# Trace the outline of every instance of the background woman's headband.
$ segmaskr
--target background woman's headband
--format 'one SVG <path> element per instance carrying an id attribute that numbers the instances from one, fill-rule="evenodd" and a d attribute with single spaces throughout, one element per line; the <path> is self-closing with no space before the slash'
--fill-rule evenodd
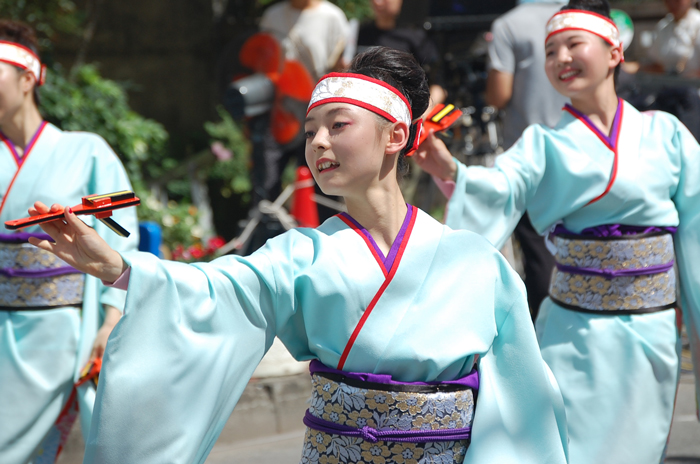
<path id="1" fill-rule="evenodd" d="M 412 123 L 412 114 L 409 103 L 404 95 L 395 88 L 384 82 L 361 74 L 343 73 L 331 73 L 320 79 L 313 92 L 307 113 L 315 107 L 323 104 L 336 102 L 352 104 L 366 109 L 382 116 L 392 122 L 403 121 L 410 127 Z"/>
<path id="2" fill-rule="evenodd" d="M 552 36 L 558 33 L 569 30 L 583 30 L 594 34 L 600 37 L 613 47 L 621 46 L 619 30 L 612 20 L 604 16 L 589 11 L 579 10 L 564 10 L 555 14 L 548 22 L 546 26 L 546 42 Z"/>
<path id="3" fill-rule="evenodd" d="M 41 63 L 38 57 L 28 48 L 16 43 L 0 40 L 0 62 L 4 62 L 18 67 L 22 69 L 27 70 L 34 74 L 38 86 L 44 84 L 46 68 Z"/>

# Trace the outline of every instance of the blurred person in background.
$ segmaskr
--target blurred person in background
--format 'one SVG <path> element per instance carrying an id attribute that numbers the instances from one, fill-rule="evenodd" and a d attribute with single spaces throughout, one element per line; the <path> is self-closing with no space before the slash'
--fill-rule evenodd
<path id="1" fill-rule="evenodd" d="M 261 31 L 273 33 L 280 41 L 288 58 L 301 61 L 306 67 L 315 81 L 331 70 L 340 70 L 348 64 L 342 62 L 342 55 L 345 48 L 348 34 L 348 21 L 343 11 L 335 5 L 325 0 L 286 0 L 275 4 L 266 9 L 261 19 L 260 26 Z"/>
<path id="2" fill-rule="evenodd" d="M 669 12 L 657 25 L 654 32 L 654 40 L 649 51 L 649 57 L 654 63 L 645 70 L 663 72 L 670 74 L 678 74 L 688 77 L 700 77 L 700 11 L 696 8 L 697 0 L 663 0 Z"/>
<path id="3" fill-rule="evenodd" d="M 125 300 L 123 292 L 105 287 L 98 279 L 85 275 L 48 253 L 29 245 L 28 237 L 46 237 L 36 225 L 16 233 L 0 233 L 0 464 L 53 463 L 61 449 L 76 416 L 80 414 L 82 431 L 87 437 L 95 395 L 94 385 L 87 383 L 75 388 L 81 371 L 88 361 L 102 357 L 110 332 L 120 319 Z M 42 84 L 45 69 L 40 63 L 34 31 L 22 23 L 2 20 L 0 26 L 0 222 L 24 217 L 35 199 L 42 198 L 46 203 L 79 204 L 82 196 L 132 189 L 125 170 L 119 159 L 103 139 L 93 133 L 65 132 L 43 120 L 40 112 L 37 88 Z M 130 208 L 114 212 L 114 219 L 132 233 L 128 239 L 120 237 L 91 216 L 85 220 L 111 245 L 123 251 L 137 250 L 138 228 L 135 209 Z"/>
<path id="4" fill-rule="evenodd" d="M 431 106 L 444 102 L 447 94 L 443 86 L 444 84 L 439 68 L 439 51 L 424 29 L 417 27 L 402 26 L 397 24 L 403 5 L 403 0 L 371 0 L 371 4 L 374 15 L 374 20 L 362 24 L 359 29 L 357 43 L 357 52 L 362 53 L 372 46 L 383 46 L 411 53 L 426 72 L 430 88 Z"/>
<path id="5" fill-rule="evenodd" d="M 641 112 L 617 96 L 614 80 L 623 58 L 623 45 L 606 0 L 570 0 L 565 9 L 553 16 L 547 24 L 545 70 L 551 85 L 572 101 L 566 105 L 555 128 L 535 124 L 527 128 L 517 143 L 496 159 L 494 168 L 467 166 L 455 160 L 441 141 L 431 134 L 415 155 L 423 168 L 447 183 L 452 182 L 446 225 L 478 231 L 499 246 L 508 238 L 525 210 L 540 233 L 549 232 L 557 263 L 551 278 L 550 293 L 541 305 L 535 326 L 542 354 L 555 376 L 564 398 L 569 436 L 570 464 L 611 463 L 657 464 L 662 462 L 671 426 L 680 368 L 680 344 L 676 310 L 681 303 L 697 375 L 700 356 L 700 169 L 700 146 L 685 126 L 672 114 L 659 111 Z"/>
<path id="6" fill-rule="evenodd" d="M 311 75 L 314 82 L 330 71 L 343 70 L 347 65 L 342 58 L 349 30 L 348 21 L 343 11 L 335 5 L 325 0 L 286 0 L 269 6 L 264 12 L 260 22 L 260 30 L 274 35 L 280 42 L 287 58 L 300 61 Z M 293 159 L 299 167 L 304 165 L 304 143 L 301 137 L 295 142 L 286 146 L 282 146 L 275 142 L 268 129 L 264 142 L 264 154 L 265 172 L 263 184 L 264 194 L 268 200 L 274 200 L 281 192 L 281 177 L 286 165 Z M 323 219 L 337 213 L 337 211 L 319 206 L 319 215 Z"/>
<path id="7" fill-rule="evenodd" d="M 521 0 L 519 5 L 494 21 L 491 31 L 493 40 L 489 43 L 489 56 L 488 73 L 485 97 L 486 103 L 504 111 L 503 126 L 504 149 L 510 148 L 530 124 L 543 124 L 549 127 L 555 126 L 560 117 L 562 108 L 568 100 L 556 91 L 548 81 L 544 70 L 545 56 L 543 44 L 546 38 L 545 27 L 547 22 L 565 3 L 558 0 L 541 0 L 537 1 Z M 548 293 L 550 275 L 555 263 L 553 257 L 546 247 L 544 238 L 535 231 L 526 212 L 514 231 L 522 250 L 528 301 L 533 321 L 536 317 L 539 306 Z"/>

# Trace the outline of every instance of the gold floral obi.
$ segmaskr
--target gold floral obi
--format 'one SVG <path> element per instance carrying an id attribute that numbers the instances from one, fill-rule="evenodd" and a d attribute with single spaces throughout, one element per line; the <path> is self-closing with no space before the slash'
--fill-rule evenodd
<path id="1" fill-rule="evenodd" d="M 408 383 L 392 381 L 388 375 L 358 374 L 339 371 L 327 367 L 315 360 L 311 362 L 312 390 L 311 405 L 303 418 L 307 428 L 301 463 L 363 463 L 386 462 L 417 463 L 421 462 L 462 463 L 469 445 L 478 387 L 478 374 L 475 370 L 465 377 L 451 382 L 433 383 Z"/>
<path id="2" fill-rule="evenodd" d="M 579 236 L 568 234 L 553 235 L 553 242 L 556 248 L 555 260 L 556 266 L 553 272 L 548 295 L 556 304 L 567 309 L 598 314 L 618 315 L 656 312 L 673 308 L 676 303 L 676 278 L 674 268 L 674 250 L 672 234 L 664 231 L 650 233 L 607 237 Z"/>
<path id="3" fill-rule="evenodd" d="M 0 310 L 10 311 L 15 310 L 39 310 L 82 305 L 84 285 L 84 275 L 55 256 L 28 243 L 27 239 L 31 236 L 42 238 L 49 237 L 43 234 L 15 233 L 17 234 L 0 234 Z"/>

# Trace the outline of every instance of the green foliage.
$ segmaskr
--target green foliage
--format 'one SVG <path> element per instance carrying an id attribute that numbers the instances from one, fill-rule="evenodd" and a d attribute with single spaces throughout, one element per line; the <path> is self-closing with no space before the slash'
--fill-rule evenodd
<path id="1" fill-rule="evenodd" d="M 221 118 L 220 122 L 206 122 L 203 127 L 215 143 L 219 142 L 231 156 L 228 160 L 219 161 L 210 169 L 208 174 L 212 178 L 223 180 L 226 186 L 222 191 L 223 197 L 228 197 L 232 194 L 243 194 L 246 201 L 252 186 L 249 170 L 251 162 L 251 148 L 250 143 L 239 126 L 232 118 L 228 112 L 219 106 L 217 110 Z"/>
<path id="2" fill-rule="evenodd" d="M 64 34 L 70 36 L 79 36 L 82 32 L 82 27 L 85 20 L 85 14 L 77 9 L 75 2 L 68 0 L 0 0 L 0 18 L 22 21 L 32 26 L 37 32 L 40 48 L 48 50 L 51 46 L 51 39 L 58 34 Z"/>
<path id="3" fill-rule="evenodd" d="M 361 21 L 365 19 L 370 18 L 373 16 L 370 0 L 329 0 L 333 3 L 340 7 L 345 13 L 348 19 L 357 19 Z"/>
<path id="4" fill-rule="evenodd" d="M 72 80 L 67 79 L 62 73 L 55 70 L 49 70 L 46 84 L 40 88 L 41 109 L 44 117 L 64 130 L 93 132 L 103 137 L 121 158 L 135 187 L 142 191 L 145 187 L 145 180 L 157 178 L 175 165 L 175 161 L 165 157 L 165 152 L 168 135 L 162 125 L 152 120 L 144 118 L 130 109 L 124 88 L 115 82 L 101 77 L 95 66 L 84 65 L 76 69 Z"/>
<path id="5" fill-rule="evenodd" d="M 76 69 L 70 81 L 60 70 L 49 70 L 46 84 L 40 88 L 41 109 L 44 117 L 62 129 L 69 131 L 85 131 L 95 133 L 103 137 L 120 157 L 125 166 L 136 193 L 143 200 L 137 211 L 141 220 L 151 220 L 163 225 L 163 241 L 169 245 L 180 243 L 190 244 L 197 240 L 195 227 L 197 216 L 196 208 L 185 202 L 178 204 L 170 201 L 164 206 L 152 194 L 148 187 L 149 180 L 158 178 L 178 164 L 166 156 L 168 135 L 161 124 L 143 117 L 130 109 L 123 86 L 115 82 L 101 77 L 96 67 L 89 65 L 84 65 Z"/>

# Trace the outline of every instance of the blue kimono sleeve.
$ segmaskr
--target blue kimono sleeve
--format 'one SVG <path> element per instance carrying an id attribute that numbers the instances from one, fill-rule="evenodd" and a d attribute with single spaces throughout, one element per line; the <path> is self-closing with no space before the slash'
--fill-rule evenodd
<path id="1" fill-rule="evenodd" d="M 497 333 L 489 350 L 479 359 L 479 373 L 480 383 L 471 441 L 464 464 L 516 463 L 523 464 L 567 463 L 568 444 L 564 406 L 562 397 L 555 379 L 541 355 L 528 308 L 524 285 L 519 277 L 506 261 L 499 255 L 501 280 L 496 287 L 495 321 Z"/>
<path id="2" fill-rule="evenodd" d="M 227 256 L 208 263 L 191 265 L 160 260 L 151 254 L 134 252 L 123 255 L 131 270 L 124 315 L 111 335 L 98 388 L 95 411 L 86 448 L 85 463 L 202 463 L 214 444 L 256 367 L 280 330 L 299 330 L 294 338 L 299 345 L 291 348 L 298 353 L 306 343 L 302 325 L 295 320 L 294 278 L 296 269 L 305 265 L 303 256 L 313 256 L 308 238 L 295 230 L 269 241 L 260 251 L 246 258 Z"/>
<path id="3" fill-rule="evenodd" d="M 454 229 L 466 229 L 482 235 L 497 248 L 501 248 L 514 229 L 527 208 L 529 200 L 533 197 L 545 173 L 545 140 L 542 129 L 538 126 L 529 126 L 515 145 L 498 157 L 493 168 L 474 166 L 468 167 L 456 160 L 458 168 L 455 189 L 447 205 L 446 225 Z"/>
<path id="4" fill-rule="evenodd" d="M 679 225 L 674 240 L 675 249 L 680 281 L 681 304 L 691 348 L 696 379 L 700 379 L 700 262 L 700 191 L 700 147 L 694 137 L 680 122 L 676 122 L 678 128 L 674 138 L 674 146 L 680 151 L 680 164 L 679 181 L 676 192 L 672 197 L 679 215 Z M 696 397 L 700 402 L 700 382 L 696 382 Z"/>

